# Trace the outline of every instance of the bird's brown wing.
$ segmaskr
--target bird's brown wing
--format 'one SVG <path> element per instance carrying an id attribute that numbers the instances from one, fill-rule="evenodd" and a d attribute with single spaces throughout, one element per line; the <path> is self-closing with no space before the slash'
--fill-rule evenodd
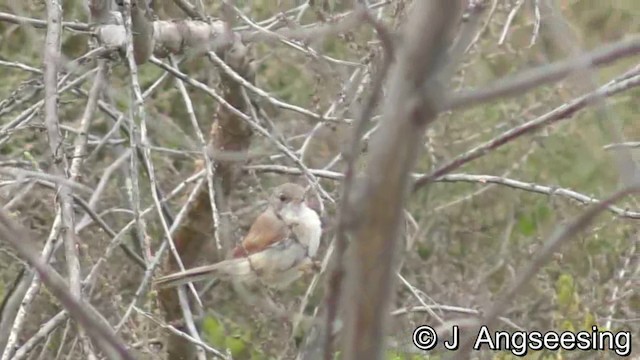
<path id="1" fill-rule="evenodd" d="M 261 251 L 267 247 L 277 242 L 287 238 L 289 230 L 282 220 L 280 220 L 270 208 L 257 217 L 242 242 L 233 250 L 233 257 L 240 257 L 249 255 Z"/>

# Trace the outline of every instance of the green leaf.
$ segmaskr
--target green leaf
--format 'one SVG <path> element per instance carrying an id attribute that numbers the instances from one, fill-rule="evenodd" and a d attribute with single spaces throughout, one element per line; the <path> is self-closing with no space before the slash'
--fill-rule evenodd
<path id="1" fill-rule="evenodd" d="M 217 319 L 208 316 L 204 319 L 202 327 L 205 337 L 209 343 L 213 346 L 219 346 L 224 345 L 224 340 L 225 336 L 224 331 L 224 327 L 219 323 Z"/>
<path id="2" fill-rule="evenodd" d="M 565 308 L 569 308 L 574 304 L 575 300 L 574 296 L 575 294 L 575 286 L 573 277 L 569 274 L 563 273 L 556 281 L 556 290 L 557 302 L 560 307 Z"/>
<path id="3" fill-rule="evenodd" d="M 517 227 L 519 231 L 522 235 L 529 236 L 533 235 L 536 231 L 536 223 L 533 218 L 534 217 L 528 216 L 524 216 L 520 218 L 518 222 Z"/>

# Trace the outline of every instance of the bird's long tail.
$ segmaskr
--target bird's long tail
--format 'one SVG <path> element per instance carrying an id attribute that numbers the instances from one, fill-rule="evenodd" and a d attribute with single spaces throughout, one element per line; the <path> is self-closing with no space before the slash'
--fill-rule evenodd
<path id="1" fill-rule="evenodd" d="M 233 280 L 246 283 L 255 281 L 259 278 L 265 283 L 278 287 L 287 285 L 301 276 L 303 272 L 307 270 L 312 262 L 307 256 L 307 248 L 292 239 L 287 239 L 271 246 L 264 250 L 244 258 L 228 259 L 215 264 L 198 267 L 161 277 L 155 280 L 154 285 L 159 288 L 171 287 L 212 278 L 217 278 L 221 280 Z"/>
<path id="2" fill-rule="evenodd" d="M 159 288 L 174 287 L 192 282 L 196 282 L 214 278 L 226 279 L 231 278 L 240 279 L 252 276 L 253 272 L 249 263 L 246 258 L 225 260 L 215 264 L 202 266 L 193 268 L 180 272 L 158 278 L 154 281 L 154 285 Z"/>

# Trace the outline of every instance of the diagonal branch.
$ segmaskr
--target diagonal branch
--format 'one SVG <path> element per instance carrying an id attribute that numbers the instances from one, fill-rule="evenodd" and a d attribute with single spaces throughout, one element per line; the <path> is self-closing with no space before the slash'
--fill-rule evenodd
<path id="1" fill-rule="evenodd" d="M 49 265 L 44 262 L 39 256 L 33 245 L 35 242 L 27 230 L 15 222 L 4 210 L 0 210 L 0 239 L 12 246 L 20 257 L 36 269 L 41 280 L 69 312 L 71 316 L 77 320 L 92 337 L 99 341 L 95 342 L 110 359 L 136 360 L 134 356 L 128 351 L 126 346 L 113 332 L 111 328 L 100 320 L 101 316 L 92 306 L 71 293 L 64 279 Z"/>
<path id="2" fill-rule="evenodd" d="M 629 195 L 640 192 L 640 183 L 636 182 L 629 186 L 621 189 L 599 203 L 590 207 L 589 209 L 566 224 L 559 225 L 543 245 L 541 249 L 535 254 L 532 260 L 517 276 L 514 280 L 512 285 L 494 302 L 484 314 L 479 324 L 490 328 L 494 324 L 498 317 L 518 295 L 522 290 L 547 262 L 554 258 L 553 254 L 558 251 L 560 247 L 576 235 L 586 229 L 595 219 L 601 213 L 616 202 Z M 460 350 L 452 358 L 456 360 L 465 358 L 475 338 L 472 334 L 477 334 L 476 330 L 468 332 L 465 336 L 460 339 Z"/>
<path id="3" fill-rule="evenodd" d="M 515 139 L 555 122 L 569 118 L 578 111 L 593 103 L 593 102 L 602 97 L 608 97 L 638 86 L 640 85 L 640 69 L 637 69 L 631 73 L 627 73 L 615 79 L 596 90 L 580 97 L 568 103 L 564 104 L 549 112 L 535 119 L 529 121 L 517 127 L 510 129 L 497 137 L 479 145 L 468 151 L 454 158 L 445 164 L 432 171 L 431 173 L 424 175 L 417 179 L 414 184 L 414 191 L 419 189 L 445 174 L 496 149 Z"/>
<path id="4" fill-rule="evenodd" d="M 500 98 L 516 96 L 538 86 L 559 81 L 577 71 L 580 67 L 591 66 L 601 66 L 640 53 L 640 37 L 636 36 L 629 39 L 622 40 L 616 43 L 607 45 L 588 53 L 522 72 L 509 78 L 498 80 L 492 84 L 486 85 L 478 90 L 468 90 L 457 93 L 445 104 L 445 109 L 459 109 Z"/>

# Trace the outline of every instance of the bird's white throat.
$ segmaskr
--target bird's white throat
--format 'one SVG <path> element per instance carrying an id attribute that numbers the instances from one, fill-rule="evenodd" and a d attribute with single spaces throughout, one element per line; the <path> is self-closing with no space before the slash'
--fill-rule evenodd
<path id="1" fill-rule="evenodd" d="M 307 247 L 309 257 L 314 257 L 316 254 L 319 247 L 322 229 L 321 228 L 321 222 L 317 213 L 303 203 L 298 205 L 293 204 L 283 207 L 280 214 L 285 223 L 290 226 L 295 235 L 301 243 Z"/>

